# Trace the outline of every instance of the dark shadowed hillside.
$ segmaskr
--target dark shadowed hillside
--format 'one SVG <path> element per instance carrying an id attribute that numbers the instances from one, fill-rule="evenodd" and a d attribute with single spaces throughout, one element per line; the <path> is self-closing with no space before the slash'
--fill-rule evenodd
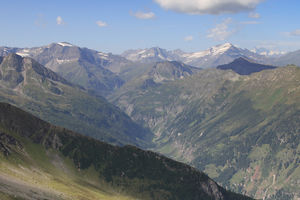
<path id="1" fill-rule="evenodd" d="M 270 65 L 266 65 L 255 63 L 254 61 L 250 61 L 250 60 L 246 58 L 241 57 L 228 64 L 218 66 L 217 68 L 223 70 L 232 70 L 237 73 L 241 75 L 249 75 L 253 73 L 262 71 L 263 70 L 271 69 L 275 69 L 276 67 Z"/>
<path id="2" fill-rule="evenodd" d="M 240 195 L 229 192 L 220 187 L 205 174 L 187 165 L 172 160 L 158 154 L 142 150 L 132 146 L 116 147 L 75 133 L 65 129 L 51 125 L 27 113 L 8 104 L 0 103 L 0 184 L 0 195 L 17 195 L 25 199 L 38 199 L 42 198 L 59 199 L 126 199 L 131 196 L 130 199 L 173 200 L 206 200 L 213 199 L 236 200 L 251 199 Z M 60 177 L 62 173 L 66 174 Z"/>

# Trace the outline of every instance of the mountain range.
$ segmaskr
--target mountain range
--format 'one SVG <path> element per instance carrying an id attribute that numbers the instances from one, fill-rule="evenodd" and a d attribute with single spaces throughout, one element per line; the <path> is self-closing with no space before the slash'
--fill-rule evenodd
<path id="1" fill-rule="evenodd" d="M 131 67 L 147 63 L 153 63 L 161 61 L 178 61 L 193 66 L 203 68 L 216 67 L 219 65 L 227 64 L 240 57 L 248 58 L 262 64 L 271 64 L 277 66 L 283 66 L 290 64 L 300 65 L 299 56 L 299 51 L 284 53 L 282 52 L 278 53 L 261 48 L 260 49 L 250 50 L 237 47 L 229 43 L 214 46 L 206 50 L 196 52 L 188 53 L 181 50 L 168 50 L 157 47 L 133 50 L 127 50 L 120 55 L 116 55 L 79 47 L 66 42 L 59 42 L 44 46 L 31 48 L 22 48 L 0 47 L 0 56 L 4 56 L 10 53 L 16 53 L 24 57 L 29 57 L 33 58 L 43 65 L 58 73 L 68 80 L 73 79 L 88 88 L 93 88 L 96 83 L 98 83 L 98 87 L 104 90 L 110 90 L 114 88 L 118 88 L 122 85 L 122 81 L 115 75 Z M 101 80 L 106 77 L 108 82 Z M 65 74 L 65 70 L 70 73 Z M 85 81 L 82 77 L 84 73 Z"/>
<path id="2" fill-rule="evenodd" d="M 181 50 L 175 50 L 171 51 L 157 47 L 145 49 L 132 50 L 128 50 L 120 55 L 125 58 L 134 62 L 147 63 L 151 62 L 168 61 L 179 61 L 189 65 L 202 68 L 206 68 L 217 67 L 217 66 L 227 64 L 238 58 L 243 57 L 254 61 L 261 64 L 267 64 L 277 66 L 284 66 L 290 64 L 300 66 L 300 62 L 299 57 L 300 51 L 288 52 L 287 53 L 270 51 L 269 50 L 260 48 L 261 49 L 250 50 L 237 47 L 230 43 L 227 43 L 215 46 L 214 46 L 206 50 L 196 52 L 188 53 Z"/>
<path id="3" fill-rule="evenodd" d="M 130 50 L 126 51 L 120 55 L 116 55 L 79 47 L 66 42 L 59 42 L 50 44 L 45 46 L 30 48 L 22 48 L 0 47 L 0 56 L 4 56 L 10 53 L 15 53 L 23 57 L 31 57 L 46 67 L 57 73 L 70 82 L 81 86 L 97 95 L 106 96 L 111 94 L 125 83 L 131 80 L 145 72 L 157 62 L 168 61 L 175 61 L 199 68 L 209 68 L 230 63 L 236 59 L 242 57 L 257 63 L 276 66 L 282 66 L 290 64 L 300 65 L 299 55 L 299 51 L 292 52 L 284 54 L 267 54 L 259 50 L 253 51 L 246 49 L 239 48 L 229 43 L 215 46 L 203 51 L 188 53 L 178 50 L 171 51 L 157 47 L 146 49 Z"/>
<path id="4" fill-rule="evenodd" d="M 245 49 L 238 48 L 233 45 L 229 43 L 224 44 L 215 46 L 203 51 L 195 52 L 191 53 L 187 53 L 180 50 L 170 51 L 156 47 L 155 48 L 136 50 L 132 50 L 126 51 L 121 55 L 129 60 L 136 62 L 155 62 L 168 60 L 169 61 L 176 60 L 192 66 L 203 68 L 215 67 L 219 65 L 226 64 L 233 61 L 235 59 L 241 57 L 246 57 L 255 60 L 259 62 L 263 62 L 266 57 L 257 53 L 255 53 L 249 50 Z"/>
<path id="5" fill-rule="evenodd" d="M 284 54 L 270 55 L 239 48 L 229 43 L 213 47 L 205 51 L 190 53 L 186 53 L 180 50 L 169 51 L 157 47 L 149 49 L 127 51 L 121 55 L 108 54 L 76 46 L 65 42 L 34 48 L 16 48 L 0 47 L 0 72 L 0 101 L 9 103 L 52 123 L 112 144 L 121 146 L 129 144 L 157 152 L 193 166 L 203 171 L 224 187 L 259 199 L 294 200 L 300 197 L 299 190 L 299 146 L 300 96 L 299 67 L 291 65 L 284 67 L 284 65 L 293 63 L 299 65 L 299 51 Z M 71 157 L 80 156 L 84 149 L 73 150 Z M 128 184 L 118 180 L 114 182 L 119 186 Z M 123 189 L 112 190 L 114 195 Z M 41 65 L 31 58 L 34 58 L 46 66 Z M 83 152 L 83 158 L 89 157 Z M 131 155 L 125 154 L 124 159 Z M 34 146 L 31 142 L 29 146 Z M 75 169 L 79 167 L 75 164 Z"/>
<path id="6" fill-rule="evenodd" d="M 87 89 L 91 89 L 101 95 L 105 95 L 114 89 L 120 87 L 124 81 L 111 71 L 106 69 L 115 65 L 120 66 L 128 64 L 130 62 L 119 56 L 108 54 L 85 48 L 81 48 L 77 46 L 64 42 L 55 43 L 45 46 L 33 48 L 6 48 L 4 47 L 0 48 L 0 55 L 4 56 L 10 53 L 15 53 L 23 57 L 29 57 L 34 59 L 41 64 L 62 76 L 70 82 L 81 85 Z"/>

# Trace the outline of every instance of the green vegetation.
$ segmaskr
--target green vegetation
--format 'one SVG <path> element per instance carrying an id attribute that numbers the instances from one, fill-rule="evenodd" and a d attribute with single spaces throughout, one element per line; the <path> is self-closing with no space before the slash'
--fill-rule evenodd
<path id="1" fill-rule="evenodd" d="M 124 89 L 126 85 L 110 97 L 111 101 L 129 114 L 134 120 L 142 125 L 151 129 L 156 136 L 153 141 L 158 145 L 153 149 L 178 160 L 186 162 L 204 171 L 222 185 L 235 191 L 248 194 L 256 198 L 270 197 L 272 195 L 276 198 L 285 194 L 296 196 L 300 196 L 299 180 L 300 180 L 299 168 L 300 94 L 300 68 L 293 65 L 272 70 L 267 70 L 247 76 L 241 76 L 230 71 L 224 71 L 213 69 L 203 70 L 193 76 L 145 89 L 132 88 L 132 90 Z M 126 108 L 130 107 L 130 113 Z M 275 195 L 280 191 L 280 195 Z"/>

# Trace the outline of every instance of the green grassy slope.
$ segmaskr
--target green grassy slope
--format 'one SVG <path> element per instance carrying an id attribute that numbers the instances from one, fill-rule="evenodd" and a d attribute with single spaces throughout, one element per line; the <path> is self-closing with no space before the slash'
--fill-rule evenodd
<path id="1" fill-rule="evenodd" d="M 292 199 L 291 196 L 296 199 L 299 194 L 300 169 L 299 165 L 300 97 L 300 68 L 292 66 L 271 70 L 264 71 L 247 76 L 240 76 L 230 71 L 221 71 L 213 69 L 202 71 L 191 77 L 161 85 L 152 89 L 126 92 L 118 96 L 112 96 L 111 100 L 138 122 L 151 129 L 156 135 L 154 141 L 157 145 L 156 150 L 177 159 L 191 164 L 204 171 L 224 186 L 240 192 L 259 198 Z"/>
<path id="2" fill-rule="evenodd" d="M 23 58 L 14 54 L 12 54 L 4 58 L 0 65 L 0 101 L 10 103 L 28 111 L 39 117 L 56 125 L 62 126 L 70 129 L 111 143 L 122 144 L 147 145 L 147 141 L 151 140 L 151 133 L 135 123 L 124 113 L 121 110 L 107 102 L 104 98 L 91 95 L 85 90 L 68 82 L 56 74 L 29 58 Z"/>
<path id="3" fill-rule="evenodd" d="M 0 193 L 4 198 L 43 199 L 124 199 L 179 200 L 183 199 L 190 200 L 229 199 L 235 200 L 251 199 L 246 197 L 226 191 L 220 187 L 206 175 L 187 165 L 177 162 L 155 153 L 142 150 L 132 146 L 116 147 L 70 131 L 63 128 L 53 126 L 27 113 L 8 104 L 0 103 Z"/>

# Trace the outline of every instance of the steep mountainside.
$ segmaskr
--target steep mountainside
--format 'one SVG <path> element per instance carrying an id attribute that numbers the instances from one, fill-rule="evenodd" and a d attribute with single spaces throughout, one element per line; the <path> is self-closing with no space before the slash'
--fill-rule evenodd
<path id="1" fill-rule="evenodd" d="M 204 171 L 224 186 L 239 192 L 243 192 L 256 198 L 275 199 L 296 199 L 300 197 L 299 191 L 300 175 L 300 145 L 300 68 L 293 66 L 289 66 L 270 70 L 266 70 L 247 76 L 241 76 L 233 72 L 214 69 L 207 69 L 187 78 L 166 83 L 157 87 L 146 90 L 129 90 L 111 98 L 113 102 L 126 112 L 137 122 L 149 128 L 157 135 L 154 141 L 157 145 L 156 150 L 164 154 L 189 163 Z"/>
<path id="2" fill-rule="evenodd" d="M 146 49 L 134 50 L 130 50 L 123 53 L 122 56 L 132 61 L 146 63 L 144 62 L 165 61 L 179 61 L 184 63 L 190 65 L 202 68 L 216 67 L 216 66 L 229 63 L 236 59 L 240 57 L 246 57 L 254 60 L 258 62 L 263 62 L 266 58 L 266 57 L 257 53 L 252 52 L 246 49 L 242 49 L 235 46 L 229 43 L 224 44 L 215 46 L 203 51 L 188 53 L 178 50 L 172 51 L 168 51 L 163 49 L 157 48 Z"/>
<path id="3" fill-rule="evenodd" d="M 132 146 L 118 147 L 101 142 L 49 124 L 8 104 L 0 103 L 0 197 L 15 199 L 107 199 L 182 200 L 241 200 L 250 198 L 229 192 L 219 186 L 206 175 L 193 168 L 152 152 L 142 150 Z"/>
<path id="4" fill-rule="evenodd" d="M 264 65 L 253 62 L 246 58 L 241 57 L 237 59 L 236 59 L 232 62 L 228 64 L 218 66 L 217 69 L 226 70 L 232 70 L 237 73 L 241 75 L 249 75 L 253 73 L 268 69 L 275 69 L 276 67 L 268 65 Z"/>
<path id="5" fill-rule="evenodd" d="M 72 83 L 78 84 L 88 89 L 94 90 L 97 94 L 104 95 L 109 94 L 113 89 L 118 88 L 125 82 L 109 69 L 114 69 L 116 65 L 119 67 L 131 63 L 127 60 L 119 56 L 108 54 L 85 48 L 81 48 L 65 42 L 60 43 L 55 43 L 45 46 L 33 48 L 6 48 L 4 47 L 0 48 L 0 55 L 8 55 L 8 53 L 15 53 L 23 57 L 31 57 L 46 67 L 57 73 Z"/>
<path id="6" fill-rule="evenodd" d="M 1 59 L 0 68 L 0 101 L 10 103 L 30 112 L 39 117 L 56 125 L 59 125 L 70 129 L 108 142 L 120 144 L 126 144 L 145 145 L 150 140 L 152 135 L 149 131 L 142 128 L 131 120 L 127 115 L 114 106 L 110 104 L 103 98 L 90 95 L 87 91 L 77 86 L 73 85 L 55 73 L 39 64 L 31 58 L 23 58 L 15 54 L 11 54 Z"/>

